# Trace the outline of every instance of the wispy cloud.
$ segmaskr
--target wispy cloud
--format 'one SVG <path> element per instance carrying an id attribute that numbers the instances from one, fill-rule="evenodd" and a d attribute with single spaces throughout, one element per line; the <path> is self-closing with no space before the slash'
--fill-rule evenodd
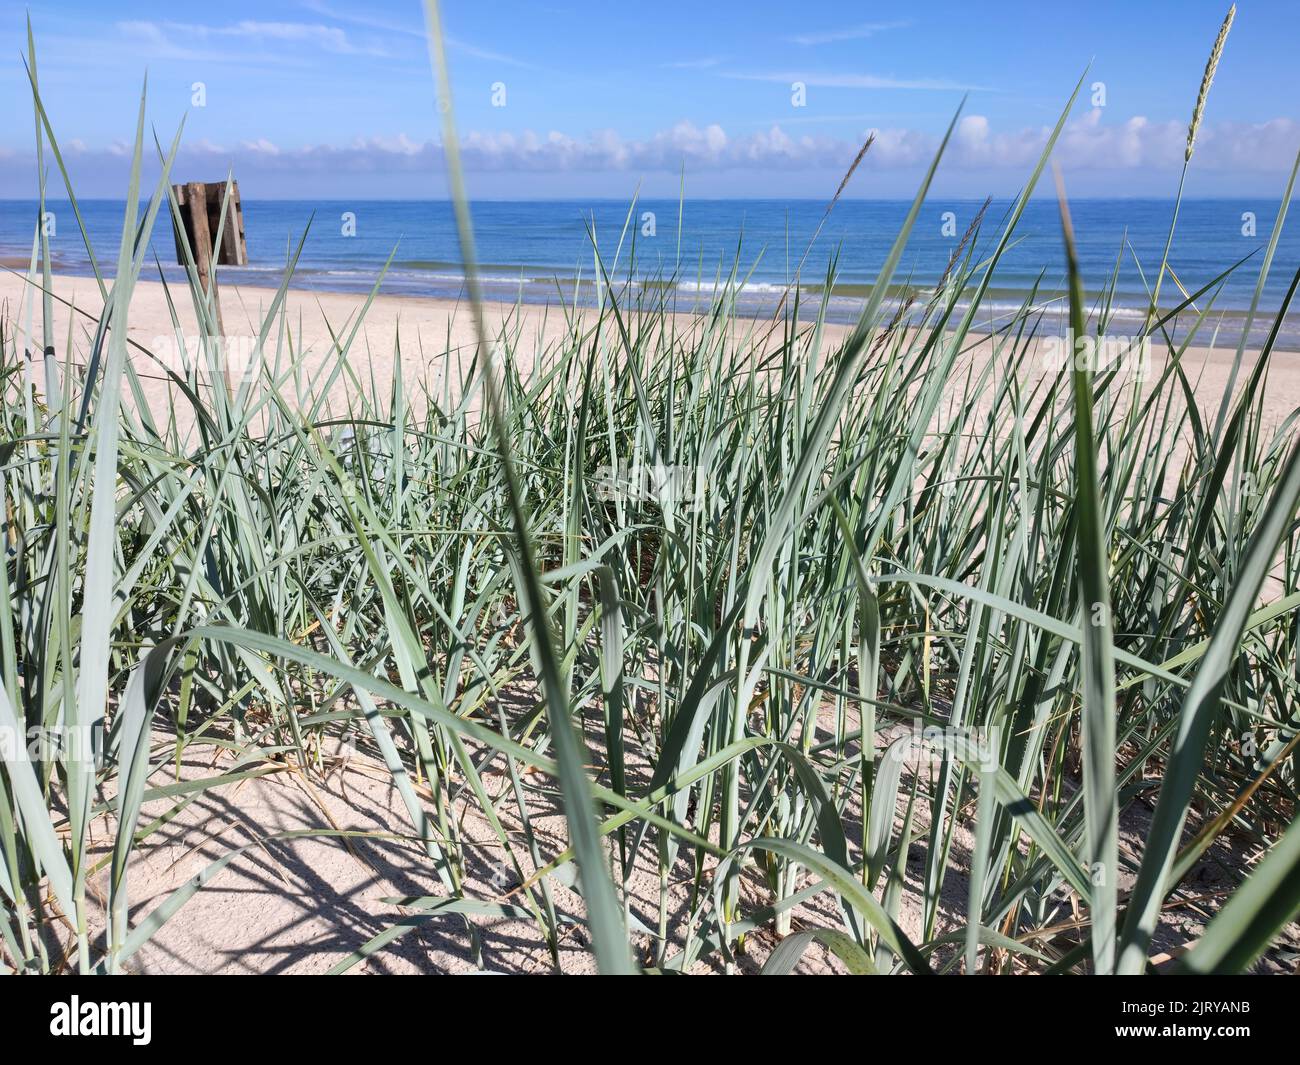
<path id="1" fill-rule="evenodd" d="M 791 42 L 807 46 L 863 39 L 885 31 L 907 27 L 910 23 L 906 21 L 891 21 L 885 22 L 866 23 L 837 29 L 798 34 L 788 38 Z"/>
<path id="2" fill-rule="evenodd" d="M 160 56 L 182 58 L 194 54 L 195 45 L 239 41 L 259 44 L 298 45 L 340 55 L 383 56 L 387 54 L 382 48 L 354 43 L 343 29 L 318 23 L 243 20 L 225 25 L 209 25 L 168 21 L 124 20 L 116 24 L 118 30 L 144 44 Z M 247 58 L 232 52 L 229 58 Z"/>
<path id="3" fill-rule="evenodd" d="M 305 0 L 304 7 L 323 17 L 387 33 L 392 33 L 423 40 L 427 39 L 427 31 L 422 21 L 400 22 L 339 10 L 319 0 Z M 450 50 L 478 59 L 526 69 L 536 69 L 532 64 L 503 53 L 478 46 L 462 39 L 446 36 L 445 41 Z"/>
<path id="4" fill-rule="evenodd" d="M 332 20 L 356 25 L 389 33 L 393 33 L 416 37 L 423 39 L 426 34 L 423 22 L 418 19 L 411 22 L 400 22 L 337 9 L 319 0 L 304 0 L 302 6 L 313 13 Z"/>
<path id="5" fill-rule="evenodd" d="M 725 57 L 712 56 L 708 57 L 667 62 L 661 65 L 667 68 L 697 70 L 714 68 L 725 62 Z"/>
<path id="6" fill-rule="evenodd" d="M 466 41 L 448 36 L 445 40 L 448 48 L 470 57 L 482 60 L 525 69 L 536 69 L 532 64 L 514 57 L 498 52 L 480 47 Z"/>
<path id="7" fill-rule="evenodd" d="M 800 82 L 808 86 L 834 88 L 933 91 L 994 91 L 987 87 L 957 83 L 943 79 L 917 78 L 913 79 L 871 74 L 845 73 L 793 72 L 785 71 L 756 73 L 726 72 L 721 76 L 734 79 L 773 82 L 789 84 Z"/>

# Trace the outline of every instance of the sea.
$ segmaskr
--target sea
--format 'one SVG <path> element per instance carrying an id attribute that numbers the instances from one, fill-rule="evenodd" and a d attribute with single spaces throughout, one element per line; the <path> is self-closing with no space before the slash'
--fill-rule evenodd
<path id="1" fill-rule="evenodd" d="M 911 204 L 903 200 L 840 200 L 829 213 L 821 200 L 639 200 L 482 201 L 472 205 L 473 229 L 484 295 L 499 302 L 592 304 L 602 298 L 600 280 L 607 275 L 618 298 L 665 300 L 677 311 L 706 310 L 725 284 L 734 286 L 737 314 L 758 316 L 772 311 L 797 276 L 802 306 L 811 314 L 824 300 L 827 320 L 851 323 L 860 314 Z M 251 199 L 243 202 L 249 264 L 219 269 L 222 283 L 277 287 L 301 241 L 292 284 L 299 289 L 363 293 L 373 289 L 398 296 L 463 298 L 464 278 L 452 205 L 445 201 L 304 201 Z M 1213 282 L 1195 306 L 1213 309 L 1196 334 L 1196 343 L 1235 348 L 1245 328 L 1251 345 L 1263 343 L 1300 265 L 1300 218 L 1284 224 L 1253 322 L 1245 326 L 1280 205 L 1274 200 L 1238 198 L 1183 201 L 1160 300 L 1166 309 Z M 1107 332 L 1120 334 L 1143 319 L 1168 236 L 1174 203 L 1166 199 L 1076 199 L 1071 208 L 1085 290 L 1094 301 L 1115 280 Z M 1031 297 L 1046 329 L 1059 328 L 1064 317 L 1065 259 L 1058 205 L 1047 197 L 1030 201 L 981 303 L 975 328 L 988 332 L 1008 323 Z M 977 262 L 993 249 L 1014 202 L 930 199 L 923 206 L 887 296 L 887 305 L 931 291 L 982 208 L 982 223 L 972 244 Z M 55 272 L 92 273 L 92 254 L 106 274 L 113 272 L 124 214 L 122 201 L 79 201 L 80 226 L 70 203 L 50 200 L 45 207 Z M 30 257 L 38 216 L 36 201 L 0 201 L 0 260 L 12 268 Z M 142 277 L 181 282 L 171 228 L 163 215 Z M 1300 321 L 1290 312 L 1279 331 L 1278 348 L 1300 351 Z M 1191 327 L 1196 316 L 1188 311 L 1178 318 L 1176 337 Z"/>

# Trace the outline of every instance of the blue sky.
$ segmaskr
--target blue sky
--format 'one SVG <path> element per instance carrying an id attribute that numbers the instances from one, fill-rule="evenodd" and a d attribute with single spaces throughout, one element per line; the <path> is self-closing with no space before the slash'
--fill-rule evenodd
<path id="1" fill-rule="evenodd" d="M 458 121 L 474 195 L 496 198 L 675 195 L 684 167 L 688 195 L 827 197 L 869 130 L 879 137 L 847 194 L 868 197 L 908 195 L 964 95 L 964 116 L 937 185 L 944 195 L 1005 195 L 1017 190 L 1077 77 L 1092 63 L 1058 156 L 1075 195 L 1171 195 L 1202 67 L 1227 6 L 1220 0 L 1133 4 L 754 2 L 636 4 L 450 0 L 444 5 Z M 237 0 L 192 10 L 170 3 L 35 0 L 28 6 L 36 33 L 42 94 L 83 196 L 120 194 L 142 75 L 149 73 L 149 116 L 163 140 L 186 118 L 180 178 L 219 180 L 232 165 L 247 197 L 416 197 L 445 195 L 421 4 L 414 0 Z M 1300 66 L 1295 59 L 1300 10 L 1294 2 L 1243 2 L 1215 82 L 1190 187 L 1192 195 L 1277 195 L 1300 144 Z M 0 197 L 28 197 L 34 185 L 33 116 L 20 105 L 0 111 Z M 8 102 L 27 99 L 24 9 L 10 2 L 0 17 L 0 86 Z M 804 106 L 795 106 L 794 82 L 804 84 Z M 203 106 L 193 106 L 195 82 L 203 83 Z M 1104 106 L 1093 106 L 1097 82 L 1104 84 Z"/>

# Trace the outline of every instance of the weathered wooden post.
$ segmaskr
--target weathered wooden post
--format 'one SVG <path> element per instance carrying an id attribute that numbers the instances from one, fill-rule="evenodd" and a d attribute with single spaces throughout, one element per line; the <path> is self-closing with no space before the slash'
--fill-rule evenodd
<path id="1" fill-rule="evenodd" d="M 237 182 L 230 181 L 230 195 L 226 197 L 227 181 L 212 183 L 194 182 L 173 185 L 181 220 L 175 231 L 177 262 L 186 265 L 185 242 L 187 238 L 193 255 L 199 282 L 206 298 L 210 294 L 218 336 L 218 343 L 225 343 L 225 334 L 216 274 L 216 265 L 247 266 L 247 251 L 241 200 Z M 225 375 L 228 392 L 234 393 L 228 360 L 225 364 Z M 227 206 L 224 226 L 221 220 L 223 201 Z M 220 232 L 220 247 L 215 245 Z"/>

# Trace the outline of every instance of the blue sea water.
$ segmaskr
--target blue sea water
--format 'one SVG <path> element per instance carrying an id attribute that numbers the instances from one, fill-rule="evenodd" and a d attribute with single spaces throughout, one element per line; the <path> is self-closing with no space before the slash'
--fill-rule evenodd
<path id="1" fill-rule="evenodd" d="M 718 280 L 734 272 L 741 287 L 740 312 L 757 314 L 772 306 L 803 260 L 801 279 L 816 291 L 834 268 L 829 318 L 853 321 L 876 278 L 910 205 L 903 201 L 844 200 L 836 204 L 811 247 L 826 205 L 816 200 L 579 201 L 478 202 L 473 207 L 476 246 L 489 299 L 532 302 L 594 300 L 598 251 L 610 276 L 670 292 L 679 311 L 705 305 Z M 391 255 L 381 292 L 455 298 L 464 292 L 451 204 L 443 201 L 247 201 L 243 204 L 250 263 L 244 268 L 221 268 L 225 283 L 274 286 L 281 281 L 289 255 L 306 233 L 293 281 L 297 288 L 362 292 L 371 289 Z M 1170 259 L 1176 279 L 1192 293 L 1244 258 L 1213 297 L 1214 319 L 1224 327 L 1219 344 L 1236 343 L 1242 314 L 1250 305 L 1279 204 L 1261 199 L 1184 201 Z M 1095 294 L 1117 270 L 1117 316 L 1111 331 L 1140 318 L 1161 259 L 1173 208 L 1172 200 L 1090 199 L 1071 204 L 1082 272 L 1087 289 Z M 1018 308 L 1035 283 L 1049 321 L 1058 316 L 1064 285 L 1064 257 L 1057 205 L 1048 198 L 1030 202 L 981 307 L 980 325 L 987 329 Z M 894 282 L 923 291 L 938 280 L 983 201 L 933 199 L 924 206 Z M 1261 341 L 1300 263 L 1300 220 L 1284 227 L 1252 337 Z M 100 199 L 79 204 L 94 255 L 109 273 L 116 258 L 124 204 Z M 56 270 L 88 274 L 91 262 L 70 204 L 50 201 L 55 223 L 50 243 Z M 0 256 L 10 261 L 30 255 L 37 212 L 35 201 L 0 201 Z M 994 201 L 986 211 L 976 251 L 988 251 L 995 244 L 1012 201 Z M 171 231 L 164 218 L 152 240 L 164 277 L 180 281 Z M 1165 280 L 1160 303 L 1169 306 L 1181 299 L 1173 276 Z M 1286 323 L 1284 347 L 1300 347 L 1300 324 Z M 143 276 L 156 278 L 159 267 L 150 261 Z"/>

